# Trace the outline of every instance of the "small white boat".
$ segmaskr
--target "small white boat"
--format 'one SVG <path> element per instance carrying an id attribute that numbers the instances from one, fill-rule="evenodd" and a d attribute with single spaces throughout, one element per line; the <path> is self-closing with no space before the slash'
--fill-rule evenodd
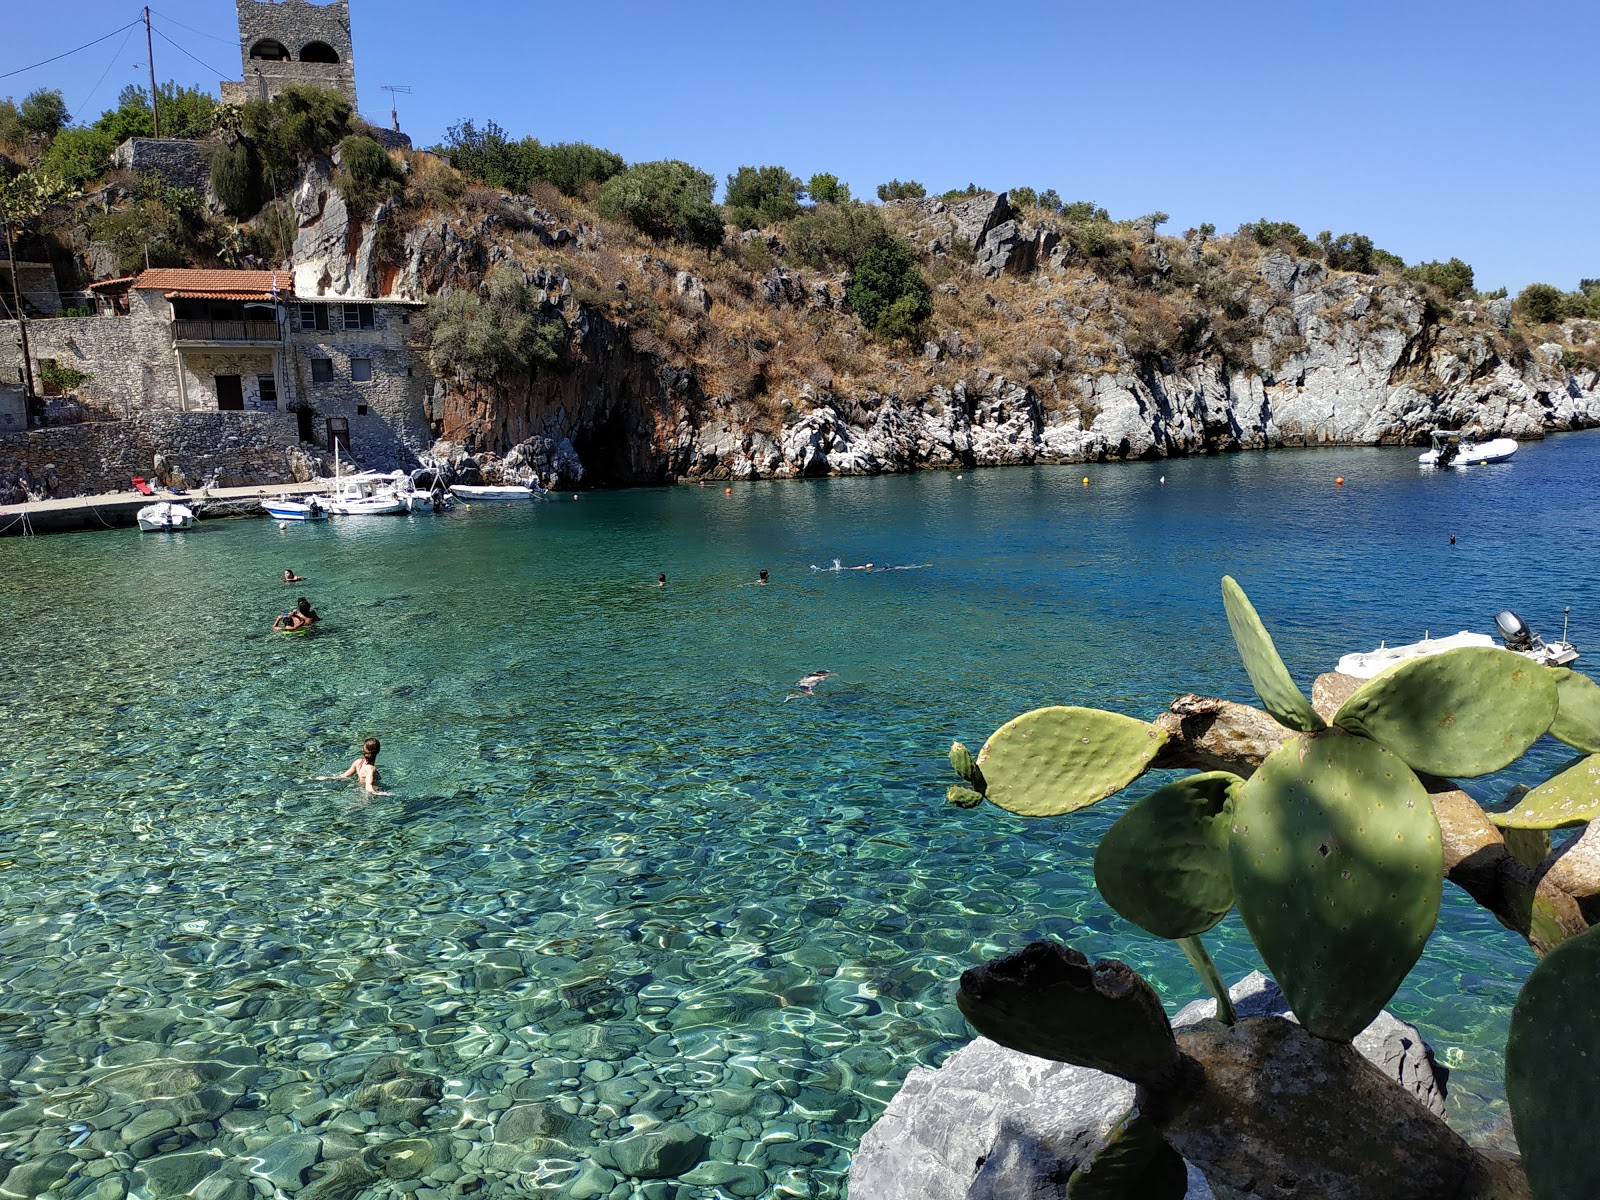
<path id="1" fill-rule="evenodd" d="M 1468 646 L 1495 646 L 1494 638 L 1486 635 L 1463 631 L 1436 640 L 1425 635 L 1423 641 L 1390 648 L 1382 644 L 1374 651 L 1347 654 L 1338 659 L 1337 672 L 1361 679 L 1369 679 L 1397 663 Z M 1546 642 L 1536 634 L 1511 610 L 1503 610 L 1495 615 L 1496 626 L 1505 647 L 1545 666 L 1564 666 L 1579 658 L 1579 652 L 1566 638 L 1565 626 L 1562 640 Z"/>
<path id="2" fill-rule="evenodd" d="M 540 498 L 548 494 L 546 490 L 538 487 L 535 482 L 524 485 L 451 485 L 450 492 L 462 500 L 498 501 L 530 500 Z"/>
<path id="3" fill-rule="evenodd" d="M 1441 468 L 1481 465 L 1508 459 L 1517 451 L 1518 444 L 1511 438 L 1496 438 L 1480 443 L 1474 440 L 1471 435 L 1456 431 L 1434 430 L 1430 433 L 1431 449 L 1418 456 L 1420 466 Z"/>
<path id="4" fill-rule="evenodd" d="M 185 505 L 168 501 L 163 501 L 140 508 L 136 515 L 138 525 L 141 531 L 172 531 L 186 529 L 194 525 L 197 519 L 195 513 Z"/>
<path id="5" fill-rule="evenodd" d="M 313 496 L 304 502 L 285 498 L 262 500 L 259 505 L 270 517 L 282 521 L 324 521 L 328 519 L 328 511 L 317 497 Z"/>
<path id="6" fill-rule="evenodd" d="M 370 472 L 340 477 L 333 481 L 335 486 L 330 492 L 312 499 L 332 514 L 342 516 L 356 516 L 402 514 L 411 511 L 411 507 L 395 488 L 395 480 L 387 474 Z"/>

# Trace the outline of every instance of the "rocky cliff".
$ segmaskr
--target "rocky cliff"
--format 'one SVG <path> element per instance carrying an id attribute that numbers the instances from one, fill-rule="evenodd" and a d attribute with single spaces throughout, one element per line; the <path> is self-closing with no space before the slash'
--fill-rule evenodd
<path id="1" fill-rule="evenodd" d="M 884 205 L 888 225 L 917 248 L 935 290 L 935 311 L 919 347 L 873 345 L 842 299 L 848 282 L 788 262 L 780 233 L 742 233 L 716 254 L 651 243 L 629 228 L 603 223 L 574 201 L 471 194 L 457 208 L 421 216 L 381 210 L 365 227 L 351 218 L 324 168 L 311 170 L 296 197 L 295 277 L 299 294 L 432 296 L 452 288 L 477 288 L 496 263 L 512 262 L 535 287 L 541 311 L 564 322 L 568 339 L 559 361 L 516 378 L 439 380 L 423 436 L 456 465 L 493 474 L 507 452 L 572 482 L 633 483 L 685 477 L 750 478 L 1159 457 L 1314 444 L 1420 444 L 1435 425 L 1519 438 L 1600 425 L 1597 371 L 1568 348 L 1597 345 L 1600 322 L 1568 322 L 1559 342 L 1530 339 L 1505 299 L 1451 301 L 1398 275 L 1337 272 L 1316 258 L 1224 239 L 1158 237 L 1153 220 L 1119 225 L 1116 253 L 1081 244 L 1039 211 L 1016 212 L 1002 193 L 950 205 L 931 199 Z"/>

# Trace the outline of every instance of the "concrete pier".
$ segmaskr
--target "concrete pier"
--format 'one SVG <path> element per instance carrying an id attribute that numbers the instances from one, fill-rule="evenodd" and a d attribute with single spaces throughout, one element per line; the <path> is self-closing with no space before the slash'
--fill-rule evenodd
<path id="1" fill-rule="evenodd" d="M 0 507 L 0 536 L 21 536 L 137 526 L 136 514 L 141 508 L 164 500 L 187 504 L 201 520 L 245 516 L 266 516 L 259 506 L 260 499 L 309 496 L 326 492 L 333 481 L 325 479 L 302 483 L 237 487 L 213 487 L 203 494 L 199 488 L 187 495 L 174 495 L 161 488 L 151 497 L 133 491 L 38 501 Z"/>

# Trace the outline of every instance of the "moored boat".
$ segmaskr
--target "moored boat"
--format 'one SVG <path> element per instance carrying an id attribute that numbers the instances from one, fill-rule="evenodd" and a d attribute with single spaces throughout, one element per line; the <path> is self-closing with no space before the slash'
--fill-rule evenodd
<path id="1" fill-rule="evenodd" d="M 138 510 L 136 517 L 140 531 L 173 531 L 186 529 L 194 525 L 197 518 L 192 509 L 185 505 L 168 501 L 164 501 L 145 506 Z"/>
<path id="2" fill-rule="evenodd" d="M 1420 466 L 1441 468 L 1482 465 L 1510 458 L 1518 449 L 1517 443 L 1511 438 L 1495 438 L 1479 444 L 1471 435 L 1456 431 L 1434 430 L 1430 432 L 1431 449 L 1419 455 L 1418 461 Z"/>
<path id="3" fill-rule="evenodd" d="M 525 499 L 538 499 L 548 494 L 546 490 L 538 487 L 535 482 L 524 485 L 451 485 L 450 492 L 457 497 L 466 500 L 497 501 L 507 501 Z"/>
<path id="4" fill-rule="evenodd" d="M 1470 646 L 1495 646 L 1495 640 L 1487 635 L 1462 631 L 1449 636 L 1435 639 L 1425 635 L 1423 641 L 1394 647 L 1381 644 L 1377 650 L 1347 654 L 1338 659 L 1337 672 L 1361 679 L 1370 679 L 1384 670 L 1401 662 Z M 1511 610 L 1503 610 L 1495 614 L 1495 623 L 1505 648 L 1521 654 L 1539 664 L 1552 667 L 1568 665 L 1579 657 L 1579 652 L 1566 638 L 1565 624 L 1561 641 L 1546 642 L 1536 634 Z"/>
<path id="5" fill-rule="evenodd" d="M 328 519 L 328 511 L 317 497 L 313 496 L 304 501 L 283 498 L 262 500 L 259 505 L 270 517 L 282 521 L 324 521 Z"/>

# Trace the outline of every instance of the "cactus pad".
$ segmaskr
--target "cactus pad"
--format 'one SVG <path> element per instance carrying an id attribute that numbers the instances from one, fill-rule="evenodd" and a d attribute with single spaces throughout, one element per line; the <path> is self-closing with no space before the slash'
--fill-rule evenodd
<path id="1" fill-rule="evenodd" d="M 1242 662 L 1256 692 L 1264 707 L 1279 723 L 1296 730 L 1313 731 L 1323 728 L 1325 724 L 1295 683 L 1280 657 L 1271 638 L 1246 594 L 1231 576 L 1223 576 L 1222 589 L 1227 618 Z"/>
<path id="2" fill-rule="evenodd" d="M 1548 670 L 1511 651 L 1489 647 L 1466 647 L 1403 662 L 1376 676 L 1347 699 L 1334 716 L 1334 724 L 1383 744 L 1416 770 L 1447 777 L 1469 777 L 1487 774 L 1511 764 L 1549 729 L 1557 707 L 1557 687 Z"/>
<path id="3" fill-rule="evenodd" d="M 954 772 L 981 794 L 985 789 L 984 777 L 970 751 L 963 743 L 957 741 L 952 743 L 949 753 L 949 759 Z"/>
<path id="4" fill-rule="evenodd" d="M 961 785 L 951 785 L 947 791 L 947 801 L 955 806 L 966 809 L 974 808 L 981 804 L 984 798 L 980 793 Z"/>
<path id="5" fill-rule="evenodd" d="M 981 750 L 976 765 L 985 781 L 985 797 L 996 805 L 1018 815 L 1032 817 L 1056 816 L 1076 810 L 1111 796 L 1147 770 L 1151 761 L 1168 737 L 1158 726 L 1121 715 L 1094 709 L 1058 706 L 1035 710 L 1013 719 L 994 733 Z"/>
<path id="6" fill-rule="evenodd" d="M 1530 791 L 1508 812 L 1487 814 L 1497 826 L 1509 829 L 1547 830 L 1581 825 L 1600 815 L 1600 755 L 1591 755 L 1576 760 L 1550 779 Z"/>
<path id="7" fill-rule="evenodd" d="M 1556 684 L 1559 698 L 1558 710 L 1548 732 L 1562 742 L 1590 754 L 1600 752 L 1600 686 L 1586 675 L 1563 668 L 1556 668 L 1549 672 Z"/>
<path id="8" fill-rule="evenodd" d="M 1593 1001 L 1600 978 L 1600 926 L 1557 945 L 1531 972 L 1513 1009 L 1505 1057 L 1506 1090 L 1517 1141 L 1530 1188 L 1538 1200 L 1591 1200 L 1600 1194 L 1600 1158 L 1592 1152 L 1595 1113 L 1600 1110 L 1600 1078 L 1591 1067 L 1600 1057 L 1600 1009 Z"/>
<path id="9" fill-rule="evenodd" d="M 1304 1028 L 1325 1038 L 1348 1040 L 1365 1028 L 1378 1014 L 1418 958 L 1436 921 L 1442 890 L 1441 838 L 1433 807 L 1419 780 L 1396 755 L 1371 741 L 1336 728 L 1291 739 L 1265 759 L 1257 773 L 1235 791 L 1230 855 L 1239 911 L 1255 943 Z"/>
<path id="10" fill-rule="evenodd" d="M 1229 772 L 1209 772 L 1182 779 L 1156 789 L 1129 808 L 1104 835 L 1095 854 L 1095 879 L 1102 896 L 1118 913 L 1159 937 L 1178 939 L 1193 936 L 1213 927 L 1233 907 L 1234 897 L 1228 850 L 1234 788 L 1244 781 Z"/>

